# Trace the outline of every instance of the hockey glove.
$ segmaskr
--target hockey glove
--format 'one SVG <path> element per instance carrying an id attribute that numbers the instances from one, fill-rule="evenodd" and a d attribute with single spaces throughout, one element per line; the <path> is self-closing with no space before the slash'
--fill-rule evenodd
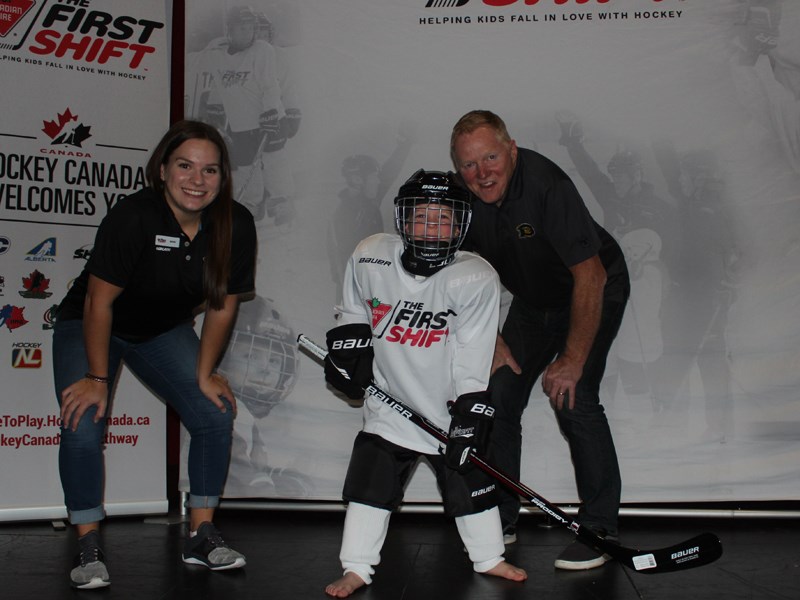
<path id="1" fill-rule="evenodd" d="M 281 130 L 284 136 L 288 139 L 293 138 L 298 132 L 302 115 L 300 109 L 294 108 L 287 108 L 285 111 L 285 116 L 280 121 Z"/>
<path id="2" fill-rule="evenodd" d="M 226 116 L 223 104 L 209 104 L 205 106 L 205 114 L 203 120 L 207 123 L 215 127 L 221 131 L 226 128 Z"/>
<path id="3" fill-rule="evenodd" d="M 372 381 L 372 363 L 374 355 L 372 345 L 372 333 L 368 324 L 351 324 L 339 326 L 328 331 L 326 337 L 328 352 L 324 362 L 325 380 L 352 400 L 362 399 L 364 395 L 364 388 Z"/>
<path id="4" fill-rule="evenodd" d="M 454 402 L 447 403 L 452 418 L 448 433 L 448 440 L 445 452 L 445 460 L 447 465 L 461 473 L 467 472 L 473 466 L 469 460 L 469 454 L 473 450 L 480 455 L 484 453 L 487 447 L 493 418 L 495 410 L 490 403 L 490 395 L 488 391 L 463 394 Z"/>
<path id="5" fill-rule="evenodd" d="M 264 152 L 272 152 L 283 148 L 286 142 L 286 136 L 282 131 L 277 109 L 271 109 L 262 113 L 259 118 L 259 124 L 264 136 L 263 148 Z"/>
<path id="6" fill-rule="evenodd" d="M 782 6 L 779 0 L 751 0 L 746 7 L 744 22 L 739 24 L 735 25 L 734 49 L 738 54 L 739 64 L 746 66 L 754 66 L 760 55 L 768 53 L 776 48 L 779 40 L 779 26 Z"/>

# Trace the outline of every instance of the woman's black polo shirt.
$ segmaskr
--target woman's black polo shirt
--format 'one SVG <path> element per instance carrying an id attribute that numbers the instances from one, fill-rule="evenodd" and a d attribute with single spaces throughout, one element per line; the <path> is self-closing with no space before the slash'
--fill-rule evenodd
<path id="1" fill-rule="evenodd" d="M 203 289 L 203 263 L 209 248 L 207 213 L 203 215 L 203 226 L 192 241 L 184 234 L 166 201 L 149 187 L 118 201 L 101 223 L 96 236 L 93 250 L 84 270 L 75 282 L 60 305 L 57 320 L 82 319 L 89 274 L 124 289 L 113 304 L 112 334 L 132 342 L 149 339 L 192 319 L 195 309 L 204 302 Z M 254 271 L 256 248 L 256 233 L 252 215 L 244 206 L 234 201 L 231 267 L 228 294 L 248 293 L 254 289 Z"/>

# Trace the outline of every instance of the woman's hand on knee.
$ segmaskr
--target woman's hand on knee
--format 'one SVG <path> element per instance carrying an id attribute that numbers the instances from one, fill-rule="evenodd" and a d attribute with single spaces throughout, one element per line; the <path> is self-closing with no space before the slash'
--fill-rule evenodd
<path id="1" fill-rule="evenodd" d="M 108 383 L 82 378 L 63 390 L 61 396 L 61 408 L 60 415 L 63 426 L 73 431 L 77 430 L 78 425 L 85 412 L 93 406 L 97 408 L 93 419 L 95 423 L 99 422 L 106 414 L 108 398 Z"/>
<path id="2" fill-rule="evenodd" d="M 223 412 L 227 412 L 227 407 L 223 399 L 227 400 L 232 407 L 234 416 L 237 412 L 236 400 L 227 380 L 227 379 L 218 373 L 212 373 L 208 378 L 199 378 L 198 383 L 201 390 L 208 399 Z"/>

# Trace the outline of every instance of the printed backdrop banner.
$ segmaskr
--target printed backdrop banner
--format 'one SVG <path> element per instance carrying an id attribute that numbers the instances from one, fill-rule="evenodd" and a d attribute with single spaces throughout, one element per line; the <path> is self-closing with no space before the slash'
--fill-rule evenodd
<path id="1" fill-rule="evenodd" d="M 332 326 L 344 263 L 358 240 L 376 231 L 393 229 L 393 198 L 400 184 L 418 168 L 449 170 L 449 135 L 454 122 L 469 109 L 487 108 L 501 114 L 518 144 L 548 155 L 573 177 L 594 217 L 618 239 L 627 256 L 634 291 L 611 356 L 601 394 L 616 441 L 623 477 L 623 502 L 751 501 L 800 498 L 800 319 L 800 2 L 769 0 L 253 0 L 247 8 L 233 1 L 199 0 L 187 4 L 185 114 L 215 123 L 227 134 L 236 163 L 237 197 L 254 211 L 260 235 L 256 301 L 245 304 L 222 368 L 240 395 L 236 438 L 226 496 L 338 500 L 361 413 L 325 387 L 322 368 L 296 348 L 295 335 L 302 332 L 321 343 Z M 523 481 L 555 502 L 575 502 L 577 495 L 567 446 L 537 382 L 524 417 Z M 429 468 L 420 466 L 409 485 L 407 500 L 439 500 Z M 259 124 L 281 124 L 281 135 L 263 136 Z"/>
<path id="2" fill-rule="evenodd" d="M 58 474 L 59 412 L 53 387 L 51 346 L 52 312 L 90 256 L 97 226 L 116 200 L 144 186 L 144 163 L 169 122 L 169 51 L 171 2 L 148 0 L 134 3 L 116 0 L 70 2 L 53 0 L 12 0 L 0 2 L 0 75 L 3 103 L 0 115 L 0 375 L 3 383 L 0 401 L 0 520 L 63 518 L 66 514 Z M 164 406 L 140 385 L 127 370 L 122 372 L 106 432 L 106 504 L 109 514 L 166 512 L 165 459 L 166 414 Z"/>

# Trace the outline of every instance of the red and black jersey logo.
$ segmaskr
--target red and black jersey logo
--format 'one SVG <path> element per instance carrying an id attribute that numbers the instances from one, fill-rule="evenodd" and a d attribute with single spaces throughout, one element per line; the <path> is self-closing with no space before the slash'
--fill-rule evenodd
<path id="1" fill-rule="evenodd" d="M 406 344 L 413 347 L 421 347 L 428 348 L 437 343 L 445 343 L 449 334 L 449 318 L 457 314 L 450 309 L 443 311 L 427 311 L 424 303 L 416 301 L 400 301 L 392 315 L 392 319 L 383 338 L 387 342 L 393 343 Z"/>

